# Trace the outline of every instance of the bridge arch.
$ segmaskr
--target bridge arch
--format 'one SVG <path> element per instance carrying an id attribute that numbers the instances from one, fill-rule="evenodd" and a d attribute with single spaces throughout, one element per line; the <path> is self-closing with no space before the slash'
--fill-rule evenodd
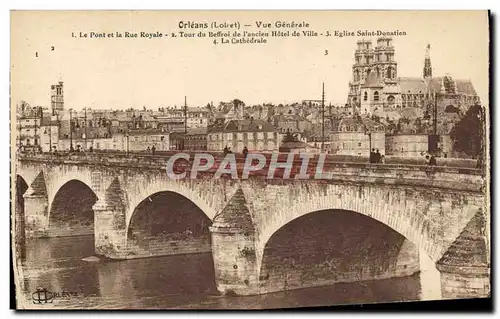
<path id="1" fill-rule="evenodd" d="M 161 191 L 150 195 L 142 200 L 135 208 L 131 216 L 125 232 L 126 240 L 126 244 L 129 250 L 140 252 L 156 256 L 163 255 L 196 253 L 207 252 L 211 252 L 211 238 L 209 227 L 213 222 L 206 213 L 192 201 L 188 198 L 176 192 L 170 191 Z"/>
<path id="2" fill-rule="evenodd" d="M 80 182 L 86 185 L 93 193 L 97 195 L 98 193 L 92 186 L 91 171 L 84 169 L 80 169 L 76 166 L 74 167 L 64 167 L 48 169 L 44 170 L 44 177 L 46 182 L 47 196 L 48 196 L 49 212 L 53 209 L 51 207 L 57 193 L 69 182 L 75 180 Z"/>
<path id="3" fill-rule="evenodd" d="M 168 180 L 161 180 L 157 181 L 150 181 L 145 185 L 141 184 L 136 187 L 133 185 L 129 185 L 127 192 L 128 201 L 127 222 L 126 227 L 128 228 L 135 210 L 144 200 L 150 198 L 153 194 L 168 192 L 180 195 L 188 200 L 198 207 L 210 220 L 213 220 L 215 213 L 215 209 L 207 203 L 207 201 L 200 197 L 198 191 L 194 188 L 192 188 L 180 182 Z"/>
<path id="4" fill-rule="evenodd" d="M 29 187 L 28 183 L 27 182 L 23 176 L 19 174 L 16 174 L 15 186 L 16 188 L 16 197 L 18 197 L 18 198 L 23 196 Z"/>
<path id="5" fill-rule="evenodd" d="M 422 210 L 427 210 L 434 204 L 430 202 L 424 207 L 417 208 L 414 202 L 407 196 L 405 188 L 394 188 L 353 185 L 349 187 L 337 185 L 328 185 L 321 189 L 311 190 L 294 190 L 293 202 L 278 209 L 276 213 L 265 216 L 265 222 L 260 224 L 256 246 L 257 266 L 260 271 L 265 247 L 270 238 L 280 229 L 297 218 L 314 212 L 328 210 L 340 210 L 354 212 L 371 218 L 387 226 L 403 236 L 420 250 L 424 251 L 432 261 L 437 262 L 443 253 L 443 247 L 436 242 L 435 238 L 436 234 L 431 231 L 430 222 Z M 307 184 L 301 187 L 308 188 Z"/>
<path id="6" fill-rule="evenodd" d="M 93 205 L 97 202 L 98 198 L 96 194 L 88 184 L 78 179 L 70 179 L 57 189 L 50 204 L 48 219 L 49 230 L 50 236 L 54 236 L 87 235 L 94 234 L 94 216 Z"/>
<path id="7" fill-rule="evenodd" d="M 414 276 L 420 269 L 419 251 L 414 244 L 388 226 L 370 217 L 351 211 L 334 209 L 310 212 L 292 220 L 277 230 L 270 238 L 265 245 L 261 265 L 259 269 L 259 284 L 262 292 L 269 292 L 300 288 L 330 285 L 334 283 L 367 281 L 383 279 L 391 279 L 391 283 L 398 283 L 392 278 Z M 410 296 L 392 296 L 389 298 L 414 298 Z"/>

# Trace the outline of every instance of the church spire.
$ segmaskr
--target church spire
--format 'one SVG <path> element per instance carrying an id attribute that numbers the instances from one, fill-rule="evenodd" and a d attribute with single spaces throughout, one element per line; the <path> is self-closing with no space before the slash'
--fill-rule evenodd
<path id="1" fill-rule="evenodd" d="M 432 70 L 430 56 L 430 44 L 428 44 L 426 48 L 425 59 L 424 65 L 423 74 L 424 79 L 432 78 Z"/>

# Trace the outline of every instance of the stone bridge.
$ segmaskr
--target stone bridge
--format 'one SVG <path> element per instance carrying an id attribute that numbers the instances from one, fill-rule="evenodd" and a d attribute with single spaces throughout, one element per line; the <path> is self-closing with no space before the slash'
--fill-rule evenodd
<path id="1" fill-rule="evenodd" d="M 248 295 L 342 282 L 379 279 L 411 275 L 419 271 L 419 252 L 425 253 L 435 264 L 441 275 L 441 289 L 443 298 L 488 296 L 490 292 L 489 206 L 486 202 L 484 179 L 479 171 L 471 168 L 328 162 L 322 170 L 332 175 L 327 179 L 267 178 L 264 174 L 252 173 L 248 179 L 214 178 L 213 170 L 197 174 L 198 178 L 170 179 L 165 172 L 166 158 L 147 156 L 88 155 L 57 157 L 42 155 L 18 158 L 16 170 L 18 183 L 25 184 L 21 210 L 26 237 L 41 237 L 94 234 L 95 253 L 115 260 L 175 254 L 212 252 L 217 286 L 220 292 Z M 168 229 L 153 234 L 151 230 L 161 224 L 161 214 L 150 218 L 146 228 L 148 213 L 157 208 L 161 210 L 178 209 L 173 214 L 186 217 L 193 206 L 204 216 L 190 217 L 187 222 L 200 222 L 204 231 L 187 231 L 169 235 Z M 156 201 L 156 194 L 172 194 L 176 196 L 157 206 L 146 206 Z M 81 194 L 71 193 L 85 188 L 92 199 L 89 204 L 79 203 Z M 78 220 L 85 204 L 93 219 L 84 223 Z M 66 197 L 60 197 L 67 187 L 75 182 L 70 191 L 66 190 Z M 308 252 L 322 244 L 322 251 Z M 72 224 L 65 219 L 76 218 L 77 222 Z M 147 227 L 149 236 L 140 236 Z"/>

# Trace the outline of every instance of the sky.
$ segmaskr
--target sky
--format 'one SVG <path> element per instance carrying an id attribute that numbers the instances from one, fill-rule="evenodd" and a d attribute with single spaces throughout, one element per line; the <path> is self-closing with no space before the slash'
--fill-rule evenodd
<path id="1" fill-rule="evenodd" d="M 213 38 L 170 38 L 170 32 L 193 32 L 214 30 L 190 29 L 179 29 L 179 22 L 207 23 L 216 22 L 239 22 L 244 30 L 257 32 L 256 22 L 297 21 L 310 23 L 309 29 L 321 33 L 347 30 L 351 31 L 364 30 L 405 31 L 407 36 L 393 37 L 399 77 L 417 77 L 422 75 L 426 45 L 430 43 L 433 72 L 435 76 L 449 74 L 454 78 L 470 79 L 484 104 L 488 105 L 488 20 L 486 11 L 374 11 L 370 12 L 354 11 L 253 11 L 249 12 L 233 11 L 142 11 L 138 12 L 118 11 L 103 12 L 89 11 L 52 12 L 17 11 L 11 17 L 11 101 L 13 105 L 24 99 L 32 105 L 50 106 L 50 85 L 64 81 L 65 108 L 82 109 L 87 106 L 96 109 L 157 108 L 163 106 L 183 105 L 185 95 L 189 106 L 201 106 L 211 102 L 227 101 L 237 98 L 248 104 L 282 103 L 321 98 L 321 86 L 324 81 L 327 103 L 346 103 L 349 82 L 352 77 L 352 67 L 357 40 L 370 39 L 375 43 L 377 37 L 311 37 L 267 38 L 267 44 L 212 44 Z M 125 31 L 133 33 L 158 31 L 169 36 L 158 39 L 132 38 L 78 38 L 79 33 L 101 32 L 112 33 Z"/>

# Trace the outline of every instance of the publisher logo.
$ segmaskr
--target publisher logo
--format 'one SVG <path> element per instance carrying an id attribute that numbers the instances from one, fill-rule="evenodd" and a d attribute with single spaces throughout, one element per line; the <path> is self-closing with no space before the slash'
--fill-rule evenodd
<path id="1" fill-rule="evenodd" d="M 33 303 L 36 304 L 48 303 L 52 303 L 54 298 L 54 294 L 46 289 L 47 288 L 38 288 L 32 295 Z"/>

